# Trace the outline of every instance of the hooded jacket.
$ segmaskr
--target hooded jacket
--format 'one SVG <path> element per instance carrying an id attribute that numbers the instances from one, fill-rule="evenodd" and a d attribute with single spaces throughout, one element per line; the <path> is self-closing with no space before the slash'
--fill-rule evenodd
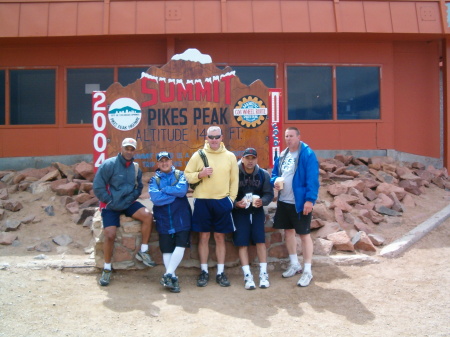
<path id="1" fill-rule="evenodd" d="M 172 228 L 175 232 L 184 231 L 189 231 L 191 228 L 191 219 L 192 213 L 190 205 L 186 195 L 188 188 L 188 184 L 182 171 L 180 171 L 178 182 L 175 175 L 175 167 L 172 165 L 171 172 L 165 173 L 159 170 L 155 171 L 155 176 L 159 177 L 159 186 L 156 177 L 152 177 L 149 183 L 149 190 L 150 198 L 153 203 L 153 212 L 156 223 L 156 228 L 159 234 L 172 234 L 168 231 Z"/>
<path id="2" fill-rule="evenodd" d="M 239 179 L 238 174 L 238 169 L 236 156 L 231 152 L 227 150 L 222 142 L 218 150 L 215 151 L 210 148 L 209 143 L 205 140 L 204 151 L 208 160 L 209 167 L 213 167 L 213 174 L 199 180 L 198 175 L 204 166 L 203 162 L 197 151 L 193 154 L 184 171 L 187 181 L 192 184 L 202 180 L 202 181 L 196 188 L 193 194 L 194 198 L 205 199 L 221 199 L 228 197 L 233 201 L 236 199 Z"/>
<path id="3" fill-rule="evenodd" d="M 250 174 L 246 173 L 245 169 L 241 160 L 238 162 L 239 172 L 239 186 L 236 201 L 239 201 L 248 193 L 259 195 L 262 200 L 263 206 L 267 206 L 273 199 L 274 195 L 273 187 L 271 186 L 269 173 L 265 170 L 261 168 L 256 163 L 253 173 Z M 256 208 L 251 205 L 251 206 L 246 209 L 244 208 L 234 208 L 233 212 L 253 213 L 259 210 L 263 211 L 263 207 Z"/>
<path id="4" fill-rule="evenodd" d="M 99 200 L 106 204 L 106 208 L 117 211 L 121 211 L 127 209 L 132 203 L 138 199 L 141 194 L 143 188 L 142 179 L 142 171 L 138 168 L 138 173 L 136 177 L 135 166 L 133 163 L 133 159 L 128 163 L 120 153 L 116 157 L 108 158 L 99 168 L 93 182 L 93 187 L 94 193 Z"/>
<path id="5" fill-rule="evenodd" d="M 314 205 L 318 197 L 319 183 L 319 165 L 315 154 L 311 148 L 305 143 L 301 141 L 299 148 L 299 155 L 295 164 L 295 171 L 293 179 L 293 189 L 297 214 L 303 211 L 304 203 L 309 200 Z M 280 159 L 282 160 L 289 149 L 288 148 L 281 152 L 280 156 L 276 159 L 273 167 L 271 181 L 273 187 L 276 178 L 282 175 L 280 171 Z"/>

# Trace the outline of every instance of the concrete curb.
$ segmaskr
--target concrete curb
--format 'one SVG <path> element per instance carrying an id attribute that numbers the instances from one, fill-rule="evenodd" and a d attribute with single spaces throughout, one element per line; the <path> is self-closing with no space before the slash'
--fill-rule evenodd
<path id="1" fill-rule="evenodd" d="M 450 217 L 450 205 L 449 205 L 416 227 L 401 238 L 398 239 L 382 249 L 379 256 L 388 258 L 392 258 L 397 257 L 407 250 L 410 247 L 431 231 L 436 228 L 446 220 Z"/>

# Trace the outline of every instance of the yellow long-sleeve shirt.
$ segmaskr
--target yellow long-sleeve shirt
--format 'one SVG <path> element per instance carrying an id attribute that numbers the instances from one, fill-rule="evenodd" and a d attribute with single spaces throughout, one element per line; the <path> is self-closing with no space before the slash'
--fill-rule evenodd
<path id="1" fill-rule="evenodd" d="M 215 151 L 210 148 L 209 143 L 205 141 L 204 151 L 208 159 L 209 167 L 213 167 L 213 174 L 208 177 L 200 179 L 198 177 L 199 172 L 203 169 L 204 165 L 200 155 L 196 151 L 192 156 L 187 165 L 184 172 L 187 181 L 192 184 L 202 180 L 202 181 L 196 188 L 193 194 L 194 198 L 205 199 L 221 199 L 229 196 L 233 202 L 236 198 L 238 190 L 239 176 L 236 156 L 225 148 L 225 144 L 221 143 L 219 149 Z"/>

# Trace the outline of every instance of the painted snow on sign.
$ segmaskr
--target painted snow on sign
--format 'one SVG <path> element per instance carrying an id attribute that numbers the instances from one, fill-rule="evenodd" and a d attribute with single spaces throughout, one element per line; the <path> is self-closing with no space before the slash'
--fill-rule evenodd
<path id="1" fill-rule="evenodd" d="M 177 54 L 172 57 L 172 60 L 182 60 L 187 61 L 198 62 L 202 64 L 212 63 L 212 59 L 209 55 L 205 54 L 203 54 L 198 50 L 194 48 L 190 48 L 185 51 L 185 52 L 181 54 Z"/>

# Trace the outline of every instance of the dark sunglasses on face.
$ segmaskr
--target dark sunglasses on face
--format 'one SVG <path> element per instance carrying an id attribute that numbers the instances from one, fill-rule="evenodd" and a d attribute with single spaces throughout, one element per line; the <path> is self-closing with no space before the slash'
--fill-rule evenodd
<path id="1" fill-rule="evenodd" d="M 206 136 L 210 139 L 218 139 L 222 136 L 220 135 L 215 135 L 217 136 L 212 135 L 208 135 Z"/>

